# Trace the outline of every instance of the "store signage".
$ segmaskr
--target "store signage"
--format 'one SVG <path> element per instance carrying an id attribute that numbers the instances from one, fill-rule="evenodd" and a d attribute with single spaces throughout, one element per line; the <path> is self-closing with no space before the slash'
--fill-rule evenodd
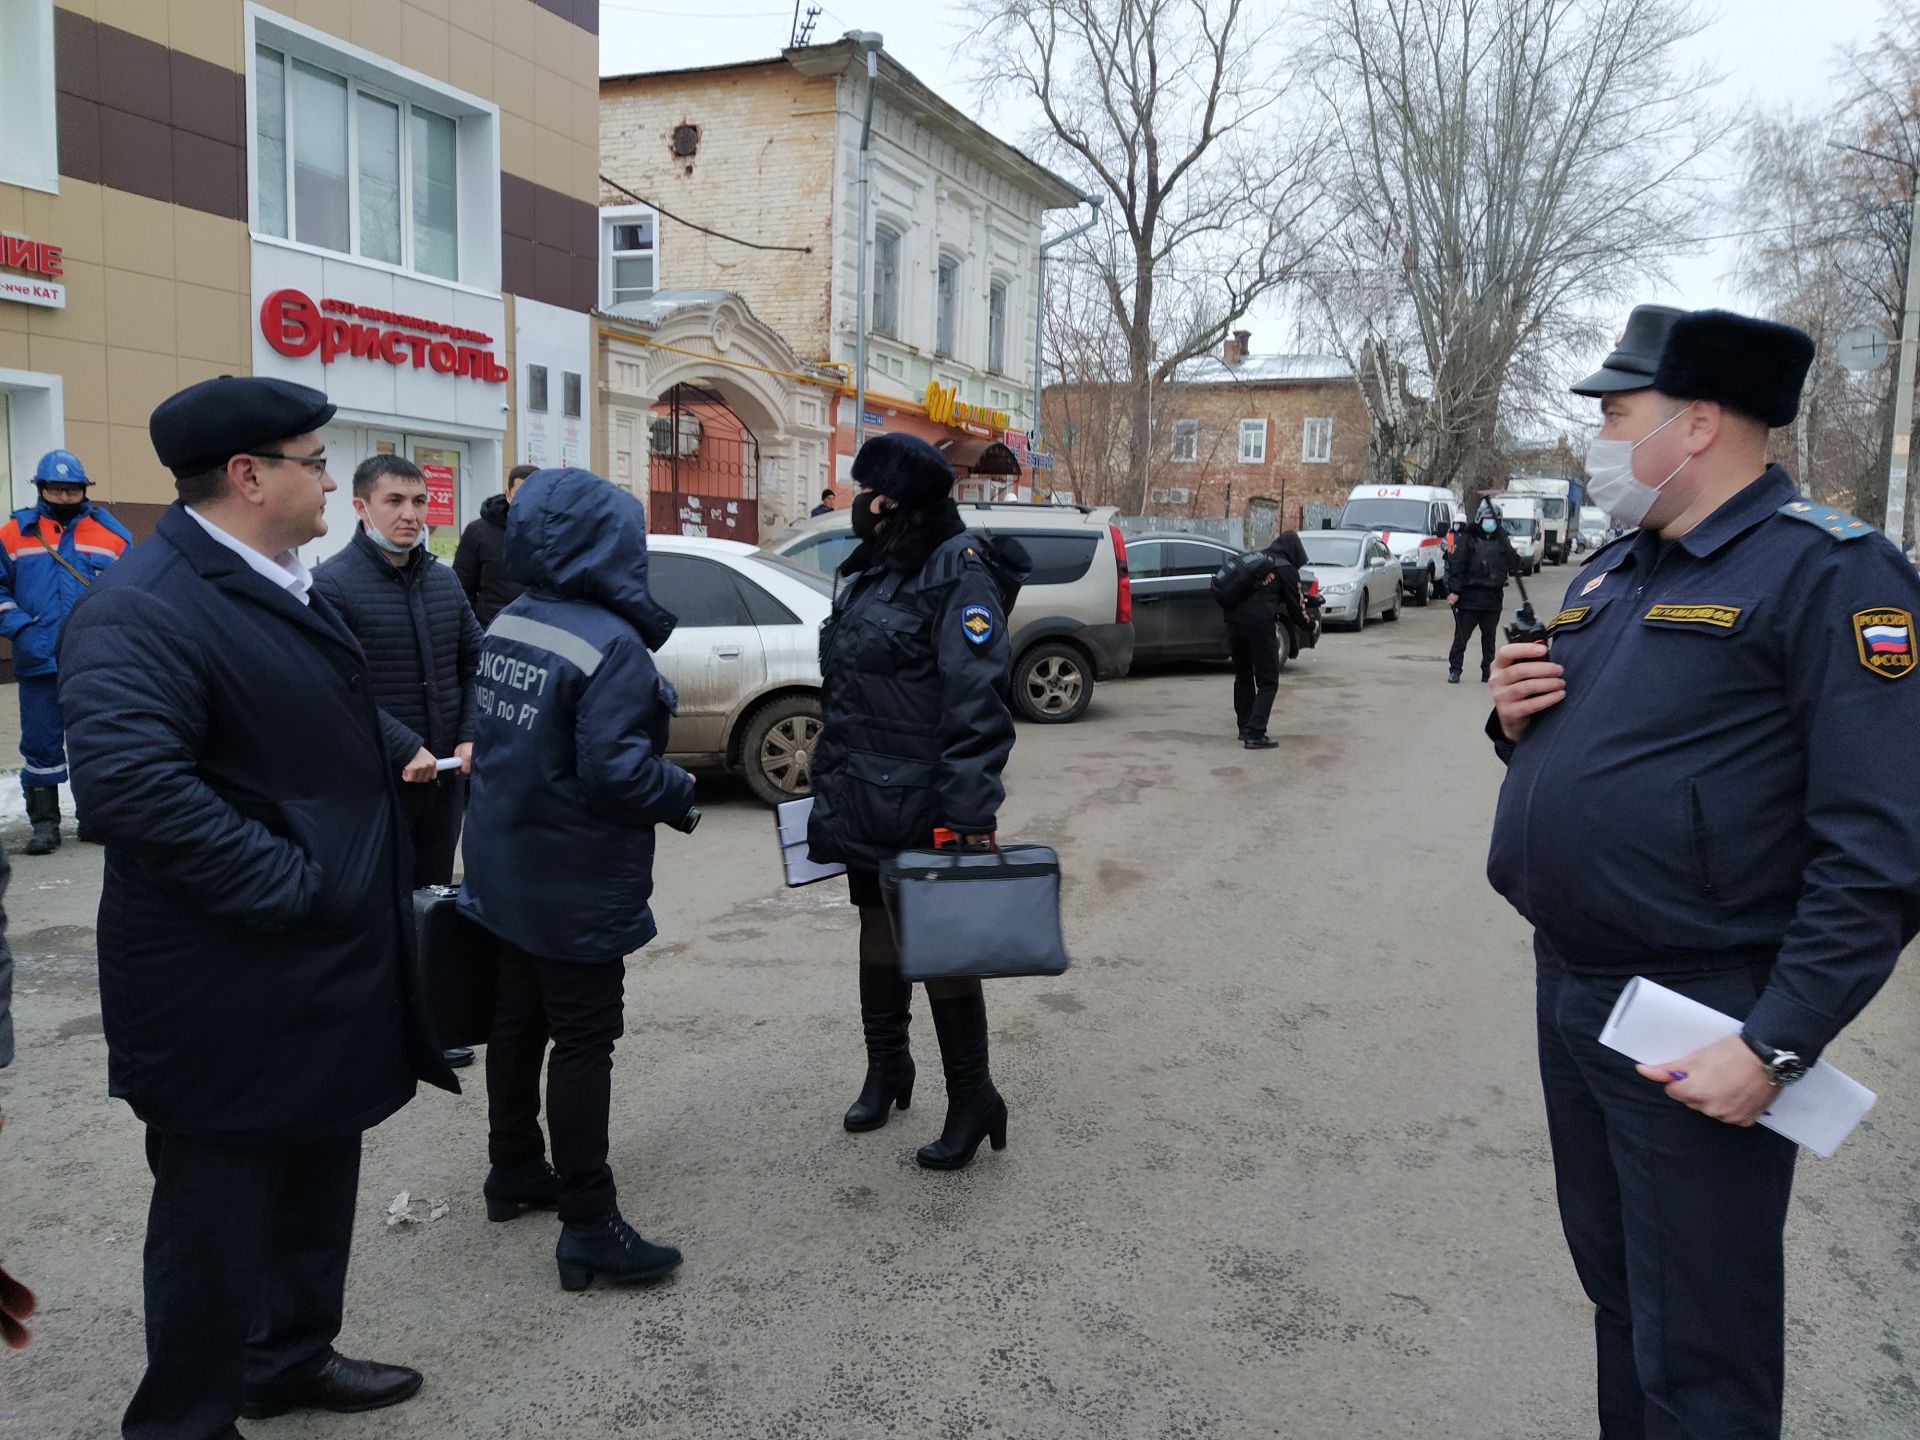
<path id="1" fill-rule="evenodd" d="M 270 348 L 293 359 L 317 353 L 324 365 L 341 357 L 377 361 L 497 384 L 506 383 L 510 373 L 493 352 L 493 336 L 436 321 L 338 300 L 314 301 L 299 289 L 274 289 L 263 301 L 259 317 L 262 334 Z"/>
<path id="2" fill-rule="evenodd" d="M 988 438 L 1009 428 L 1010 416 L 1005 412 L 991 410 L 957 401 L 955 389 L 930 382 L 925 393 L 925 407 L 930 420 Z"/>
<path id="3" fill-rule="evenodd" d="M 0 299 L 53 308 L 65 308 L 67 287 L 60 281 L 64 273 L 63 247 L 35 241 L 25 236 L 0 231 Z"/>
<path id="4" fill-rule="evenodd" d="M 1010 429 L 1005 431 L 1003 441 L 1022 464 L 1036 470 L 1051 470 L 1054 465 L 1053 457 L 1034 448 L 1033 432 Z"/>
<path id="5" fill-rule="evenodd" d="M 420 468 L 425 480 L 427 489 L 427 512 L 424 523 L 428 526 L 450 526 L 456 522 L 455 503 L 455 474 L 452 467 L 438 464 L 422 464 Z"/>

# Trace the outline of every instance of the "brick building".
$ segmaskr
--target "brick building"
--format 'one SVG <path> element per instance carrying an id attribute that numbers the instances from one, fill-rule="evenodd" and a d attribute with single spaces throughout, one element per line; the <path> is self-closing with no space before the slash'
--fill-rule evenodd
<path id="1" fill-rule="evenodd" d="M 1279 528 L 1299 527 L 1306 504 L 1338 505 L 1366 476 L 1370 419 L 1359 383 L 1347 361 L 1326 355 L 1251 355 L 1249 331 L 1229 335 L 1221 356 L 1196 359 L 1180 367 L 1175 380 L 1154 392 L 1152 461 L 1144 514 L 1169 517 L 1216 518 L 1248 515 L 1250 503 L 1269 505 Z M 1047 389 L 1047 425 L 1060 471 L 1057 483 L 1074 488 L 1078 499 L 1131 505 L 1124 493 L 1128 434 L 1126 394 L 1120 385 L 1064 385 Z"/>

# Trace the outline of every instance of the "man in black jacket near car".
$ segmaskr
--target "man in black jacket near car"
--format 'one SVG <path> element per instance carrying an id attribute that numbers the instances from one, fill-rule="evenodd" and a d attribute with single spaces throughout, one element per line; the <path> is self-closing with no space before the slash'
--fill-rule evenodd
<path id="1" fill-rule="evenodd" d="M 1477 627 L 1481 636 L 1481 681 L 1487 682 L 1495 651 L 1498 623 L 1504 604 L 1504 591 L 1508 577 L 1521 569 L 1519 559 L 1502 529 L 1493 505 L 1483 503 L 1478 518 L 1457 540 L 1447 562 L 1449 601 L 1454 610 L 1455 632 L 1449 655 L 1448 684 L 1460 683 L 1468 639 Z"/>
<path id="2" fill-rule="evenodd" d="M 1239 736 L 1245 749 L 1256 750 L 1279 748 L 1267 731 L 1282 668 L 1280 626 L 1300 629 L 1303 634 L 1312 627 L 1300 589 L 1299 567 L 1306 563 L 1305 549 L 1296 532 L 1279 534 L 1261 555 L 1253 572 L 1254 587 L 1225 611 L 1235 678 L 1234 697 Z"/>
<path id="3" fill-rule="evenodd" d="M 462 535 L 451 565 L 482 629 L 490 625 L 501 609 L 522 593 L 524 587 L 510 575 L 506 562 L 506 526 L 509 509 L 522 482 L 538 468 L 524 463 L 509 470 L 504 495 L 489 496 L 482 504 L 480 518 L 468 524 Z"/>

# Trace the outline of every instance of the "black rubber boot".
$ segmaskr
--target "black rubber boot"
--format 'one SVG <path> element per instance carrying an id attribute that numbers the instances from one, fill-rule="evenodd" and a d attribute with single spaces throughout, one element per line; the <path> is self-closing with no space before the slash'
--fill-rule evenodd
<path id="1" fill-rule="evenodd" d="M 930 997 L 930 1006 L 941 1050 L 948 1091 L 948 1111 L 941 1138 L 919 1149 L 915 1159 L 925 1168 L 947 1170 L 960 1169 L 969 1163 L 982 1139 L 990 1139 L 993 1150 L 1005 1149 L 1008 1112 L 1005 1102 L 994 1087 L 990 1076 L 988 1030 L 983 994 L 977 993 L 957 998 L 941 999 Z"/>
<path id="2" fill-rule="evenodd" d="M 490 1169 L 483 1186 L 488 1221 L 501 1222 L 513 1220 L 529 1209 L 552 1211 L 558 1209 L 560 1197 L 560 1178 L 550 1163 L 543 1159 L 532 1165 L 510 1168 L 496 1166 Z"/>
<path id="3" fill-rule="evenodd" d="M 555 1254 L 563 1290 L 579 1292 L 588 1288 L 596 1276 L 612 1283 L 635 1283 L 661 1278 L 682 1264 L 683 1255 L 676 1247 L 648 1243 L 617 1212 L 598 1221 L 564 1224 Z"/>
<path id="4" fill-rule="evenodd" d="M 1462 671 L 1458 668 L 1453 668 L 1449 670 L 1447 677 L 1447 683 L 1452 684 L 1460 684 Z"/>
<path id="5" fill-rule="evenodd" d="M 860 1002 L 869 1065 L 861 1092 L 844 1117 L 844 1126 L 850 1132 L 865 1132 L 885 1126 L 895 1103 L 901 1111 L 909 1109 L 916 1071 L 908 1047 L 912 985 L 901 980 L 896 968 L 863 965 L 859 967 Z"/>
<path id="6" fill-rule="evenodd" d="M 58 789 L 53 787 L 35 787 L 25 791 L 28 817 L 32 824 L 32 835 L 23 853 L 36 856 L 50 854 L 62 846 L 61 815 Z"/>

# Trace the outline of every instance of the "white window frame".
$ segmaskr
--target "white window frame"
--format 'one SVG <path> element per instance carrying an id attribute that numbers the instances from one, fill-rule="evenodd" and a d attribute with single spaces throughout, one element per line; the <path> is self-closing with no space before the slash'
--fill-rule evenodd
<path id="1" fill-rule="evenodd" d="M 901 321 L 905 300 L 904 266 L 903 262 L 906 228 L 889 218 L 876 219 L 873 238 L 871 274 L 867 279 L 872 288 L 870 296 L 869 331 L 896 340 L 905 338 L 901 335 Z M 883 325 L 880 249 L 880 236 L 883 231 L 892 237 L 894 250 L 891 267 L 887 274 L 891 281 L 891 313 L 886 315 Z"/>
<path id="2" fill-rule="evenodd" d="M 1171 462 L 1176 463 L 1195 463 L 1198 457 L 1199 423 L 1198 419 L 1175 419 L 1172 426 L 1172 439 Z"/>
<path id="3" fill-rule="evenodd" d="M 1301 459 L 1303 463 L 1316 464 L 1326 464 L 1331 463 L 1333 422 L 1332 417 L 1307 417 L 1303 422 Z"/>
<path id="4" fill-rule="evenodd" d="M 1238 461 L 1243 464 L 1265 464 L 1266 460 L 1268 422 L 1264 419 L 1243 419 L 1239 422 L 1238 441 Z"/>
<path id="5" fill-rule="evenodd" d="M 1016 396 L 1012 390 L 990 385 L 985 390 L 988 409 L 1002 411 L 1012 415 L 1016 409 Z"/>
<path id="6" fill-rule="evenodd" d="M 987 368 L 992 374 L 1009 375 L 1006 362 L 1011 326 L 1011 285 L 1005 277 L 997 275 L 990 280 L 988 290 L 987 351 L 986 361 Z M 998 326 L 998 357 L 994 353 L 996 341 L 996 319 Z M 999 301 L 999 312 L 996 318 L 994 300 L 997 294 Z"/>
<path id="7" fill-rule="evenodd" d="M 602 308 L 615 311 L 613 276 L 616 253 L 613 247 L 614 226 L 647 217 L 653 221 L 653 241 L 650 252 L 653 260 L 653 288 L 646 300 L 662 292 L 661 251 L 662 229 L 658 213 L 653 207 L 644 205 L 602 207 L 600 214 L 600 297 Z M 620 251 L 620 257 L 641 255 L 643 251 Z M 620 304 L 644 303 L 636 301 L 619 301 Z"/>
<path id="8" fill-rule="evenodd" d="M 59 181 L 53 0 L 0 0 L 0 29 L 10 37 L 5 53 L 0 55 L 0 182 L 51 194 L 59 194 Z M 33 237 L 42 240 L 58 240 L 45 235 Z"/>
<path id="9" fill-rule="evenodd" d="M 934 352 L 937 357 L 950 360 L 958 358 L 962 343 L 962 315 L 961 296 L 964 274 L 964 262 L 958 254 L 942 248 L 936 255 L 934 293 Z M 941 276 L 951 266 L 952 283 L 943 294 Z M 947 332 L 944 345 L 940 334 L 943 326 Z"/>
<path id="10" fill-rule="evenodd" d="M 248 223 L 254 242 L 497 298 L 500 294 L 500 111 L 495 104 L 249 1 L 246 7 L 246 127 Z M 292 61 L 300 60 L 348 81 L 349 250 L 341 251 L 298 241 L 293 180 L 294 141 L 290 125 L 287 140 L 288 237 L 272 235 L 259 228 L 259 91 L 256 52 L 263 45 L 285 57 L 290 93 Z M 415 106 L 456 122 L 456 278 L 450 279 L 411 268 L 413 245 L 409 109 Z M 401 107 L 401 197 L 402 263 L 398 265 L 358 255 L 358 121 L 354 95 L 360 90 Z"/>

